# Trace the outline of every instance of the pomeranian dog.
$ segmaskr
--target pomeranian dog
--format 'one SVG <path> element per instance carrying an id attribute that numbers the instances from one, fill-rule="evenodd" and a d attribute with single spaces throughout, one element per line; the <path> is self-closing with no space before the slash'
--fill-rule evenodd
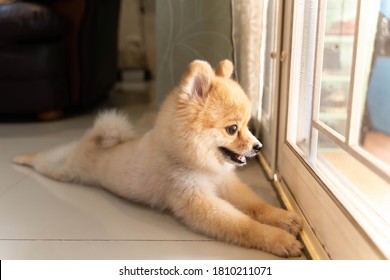
<path id="1" fill-rule="evenodd" d="M 261 143 L 252 135 L 247 126 L 250 116 L 250 101 L 237 82 L 231 79 L 233 64 L 227 60 L 221 61 L 214 70 L 206 61 L 195 60 L 189 66 L 180 83 L 167 97 L 162 105 L 154 127 L 142 137 L 137 137 L 125 116 L 113 111 L 102 112 L 97 118 L 92 128 L 79 140 L 63 146 L 39 153 L 21 155 L 14 158 L 15 163 L 30 166 L 46 176 L 56 180 L 100 186 L 124 198 L 162 210 L 168 211 L 190 228 L 206 235 L 245 247 L 258 249 L 284 257 L 300 255 L 302 247 L 296 236 L 301 229 L 301 219 L 297 214 L 268 205 L 248 186 L 239 180 L 234 171 L 235 167 L 244 165 L 248 158 L 255 156 L 261 148 Z"/>

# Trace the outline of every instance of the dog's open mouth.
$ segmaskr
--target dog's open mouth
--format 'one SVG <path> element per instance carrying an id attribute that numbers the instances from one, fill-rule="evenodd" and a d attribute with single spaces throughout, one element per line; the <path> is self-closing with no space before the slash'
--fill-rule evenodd
<path id="1" fill-rule="evenodd" d="M 246 157 L 243 155 L 238 154 L 224 147 L 219 147 L 220 150 L 225 156 L 226 157 L 235 163 L 239 165 L 243 165 L 246 164 Z"/>

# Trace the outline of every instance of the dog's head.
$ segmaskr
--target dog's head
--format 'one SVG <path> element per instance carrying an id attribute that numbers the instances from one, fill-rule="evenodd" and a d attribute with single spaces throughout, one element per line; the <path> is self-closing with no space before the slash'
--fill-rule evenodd
<path id="1" fill-rule="evenodd" d="M 221 61 L 214 70 L 206 61 L 196 60 L 190 64 L 178 88 L 174 91 L 175 107 L 171 113 L 175 115 L 176 128 L 171 136 L 179 139 L 180 143 L 176 143 L 179 155 L 184 155 L 186 160 L 200 164 L 206 167 L 233 165 L 241 166 L 245 164 L 247 158 L 255 156 L 263 146 L 252 134 L 247 127 L 250 119 L 250 101 L 237 82 L 231 79 L 233 64 L 227 60 Z"/>

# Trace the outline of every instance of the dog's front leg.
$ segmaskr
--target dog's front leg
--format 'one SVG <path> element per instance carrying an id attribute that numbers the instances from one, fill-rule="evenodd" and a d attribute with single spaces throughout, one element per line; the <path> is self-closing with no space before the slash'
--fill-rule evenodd
<path id="1" fill-rule="evenodd" d="M 236 175 L 232 175 L 226 180 L 221 188 L 221 196 L 242 211 L 248 215 L 262 223 L 265 223 L 270 225 L 279 227 L 289 232 L 294 235 L 297 235 L 301 229 L 302 225 L 302 220 L 296 213 L 272 206 L 263 201 L 251 188 L 242 182 L 240 180 Z"/>
<path id="2" fill-rule="evenodd" d="M 179 193 L 175 198 L 175 202 L 171 205 L 171 209 L 175 216 L 181 219 L 183 223 L 195 230 L 217 239 L 227 241 L 244 247 L 255 248 L 284 257 L 301 255 L 301 245 L 293 235 L 279 228 L 260 223 L 245 214 L 226 201 L 218 197 L 214 194 L 195 189 L 190 192 Z"/>

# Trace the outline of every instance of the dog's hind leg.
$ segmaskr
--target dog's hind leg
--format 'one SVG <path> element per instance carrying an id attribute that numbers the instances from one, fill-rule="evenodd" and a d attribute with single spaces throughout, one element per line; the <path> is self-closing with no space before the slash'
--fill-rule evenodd
<path id="1" fill-rule="evenodd" d="M 93 169 L 94 163 L 97 162 L 96 156 L 99 154 L 99 151 L 111 148 L 135 137 L 135 134 L 131 125 L 125 116 L 113 110 L 101 113 L 97 118 L 92 128 L 79 140 L 66 145 L 55 148 L 44 152 L 33 154 L 27 154 L 16 156 L 13 160 L 14 163 L 30 166 L 42 174 L 54 179 L 62 181 L 74 181 L 86 183 L 94 183 L 93 177 L 89 175 Z"/>
<path id="2" fill-rule="evenodd" d="M 38 153 L 32 153 L 19 155 L 13 158 L 13 162 L 17 164 L 24 165 L 32 167 L 40 173 L 48 177 L 61 181 L 72 181 L 76 179 L 74 174 L 67 163 L 71 152 L 74 148 L 77 142 L 72 142 L 70 144 L 58 147 L 44 152 Z"/>
<path id="3" fill-rule="evenodd" d="M 20 165 L 32 166 L 33 161 L 36 156 L 36 153 L 31 153 L 27 154 L 24 154 L 16 156 L 13 158 L 13 162 Z"/>

